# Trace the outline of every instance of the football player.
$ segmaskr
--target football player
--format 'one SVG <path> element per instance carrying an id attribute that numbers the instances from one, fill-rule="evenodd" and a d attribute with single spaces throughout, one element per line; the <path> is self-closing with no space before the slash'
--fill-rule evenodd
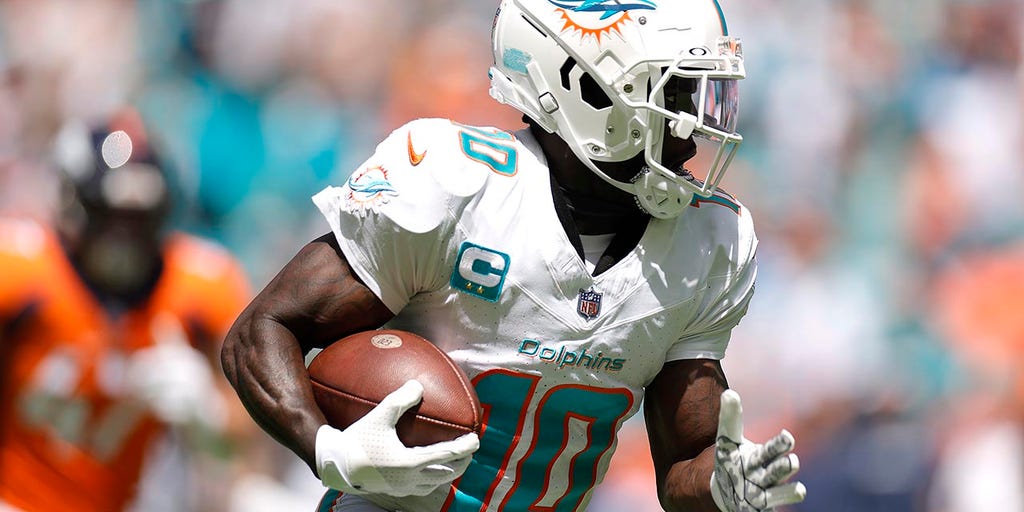
<path id="1" fill-rule="evenodd" d="M 717 187 L 742 139 L 736 132 L 737 81 L 745 75 L 741 42 L 730 35 L 718 1 L 503 0 L 493 30 L 492 97 L 524 112 L 530 128 L 513 133 L 432 118 L 414 121 L 393 132 L 341 187 L 328 187 L 313 198 L 332 232 L 306 246 L 252 302 L 230 332 L 222 354 L 225 371 L 257 422 L 306 461 L 328 488 L 321 510 L 374 511 L 583 511 L 608 467 L 621 423 L 644 407 L 661 502 L 666 510 L 764 511 L 803 499 L 803 485 L 786 481 L 799 469 L 792 436 L 784 431 L 761 446 L 743 438 L 739 396 L 729 388 L 719 361 L 754 292 L 756 239 L 749 210 Z M 349 334 L 382 326 L 413 331 L 439 345 L 470 375 L 486 411 L 484 431 L 427 447 L 407 448 L 395 436 L 394 419 L 421 399 L 422 385 L 412 380 L 344 431 L 328 426 L 315 404 L 303 366 L 304 354 Z M 710 140 L 716 153 L 701 182 L 682 167 L 696 152 L 695 136 Z"/>
<path id="2" fill-rule="evenodd" d="M 164 226 L 170 204 L 170 192 L 161 160 L 154 150 L 137 115 L 126 111 L 102 126 L 90 128 L 80 123 L 69 123 L 56 139 L 55 156 L 63 176 L 62 211 L 56 228 L 21 219 L 0 219 L 0 511 L 49 512 L 68 509 L 97 512 L 121 511 L 135 497 L 147 451 L 167 425 L 219 429 L 224 411 L 213 376 L 222 337 L 251 296 L 241 268 L 227 252 L 205 241 L 181 234 L 166 234 Z"/>

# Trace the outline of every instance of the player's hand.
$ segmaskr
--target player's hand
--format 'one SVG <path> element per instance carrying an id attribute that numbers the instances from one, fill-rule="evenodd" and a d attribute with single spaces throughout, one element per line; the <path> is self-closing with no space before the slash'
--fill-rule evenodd
<path id="1" fill-rule="evenodd" d="M 156 320 L 153 327 L 155 345 L 134 352 L 127 361 L 126 382 L 128 392 L 136 399 L 144 403 L 153 414 L 163 422 L 174 425 L 200 425 L 217 429 L 224 420 L 225 406 L 217 389 L 210 364 L 205 356 L 189 344 L 183 328 L 174 318 L 163 317 Z"/>
<path id="2" fill-rule="evenodd" d="M 739 395 L 734 390 L 726 390 L 721 397 L 721 407 L 716 444 L 715 465 L 711 485 L 712 494 L 718 508 L 724 512 L 756 512 L 769 511 L 778 506 L 802 502 L 807 490 L 802 483 L 784 483 L 799 470 L 799 458 L 791 452 L 796 441 L 786 429 L 763 445 L 750 442 L 743 437 L 742 408 Z"/>
<path id="3" fill-rule="evenodd" d="M 402 414 L 422 399 L 423 387 L 418 381 L 411 380 L 390 394 L 368 413 L 343 431 L 324 425 L 318 430 L 316 440 L 316 468 L 321 481 L 328 487 L 354 494 L 381 494 L 398 497 L 411 495 L 424 496 L 458 478 L 467 468 L 475 451 L 479 448 L 479 438 L 474 432 L 453 440 L 420 447 L 407 447 L 399 440 L 395 426 Z"/>

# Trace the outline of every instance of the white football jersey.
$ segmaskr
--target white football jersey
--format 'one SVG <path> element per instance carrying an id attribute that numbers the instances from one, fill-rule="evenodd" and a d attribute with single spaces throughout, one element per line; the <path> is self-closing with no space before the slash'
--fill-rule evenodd
<path id="1" fill-rule="evenodd" d="M 342 187 L 327 187 L 313 199 L 327 219 L 353 270 L 397 316 L 386 327 L 416 332 L 445 350 L 471 377 L 484 408 L 486 426 L 472 464 L 455 486 L 421 498 L 370 497 L 386 507 L 409 511 L 584 510 L 615 449 L 617 429 L 640 408 L 645 389 L 667 361 L 694 358 L 722 359 L 732 330 L 744 314 L 754 288 L 756 240 L 749 211 L 724 194 L 697 200 L 677 220 L 652 219 L 636 248 L 599 276 L 592 276 L 570 242 L 556 214 L 545 157 L 527 129 L 513 134 L 493 129 L 464 126 L 447 120 L 427 119 L 412 122 L 390 135 Z"/>

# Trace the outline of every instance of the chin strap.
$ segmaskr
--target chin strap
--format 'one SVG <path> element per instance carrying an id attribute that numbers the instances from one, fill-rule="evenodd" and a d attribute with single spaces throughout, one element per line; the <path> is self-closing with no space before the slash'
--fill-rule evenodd
<path id="1" fill-rule="evenodd" d="M 634 179 L 636 204 L 644 211 L 655 217 L 663 219 L 670 219 L 678 216 L 690 204 L 693 194 L 682 186 L 675 182 L 670 180 L 663 176 L 646 170 Z"/>
<path id="2" fill-rule="evenodd" d="M 694 193 L 676 182 L 668 179 L 660 174 L 653 172 L 645 166 L 631 181 L 635 188 L 635 198 L 637 206 L 643 211 L 654 217 L 664 219 L 677 217 L 692 201 Z M 701 183 L 688 171 L 682 168 L 679 176 L 699 187 Z"/>

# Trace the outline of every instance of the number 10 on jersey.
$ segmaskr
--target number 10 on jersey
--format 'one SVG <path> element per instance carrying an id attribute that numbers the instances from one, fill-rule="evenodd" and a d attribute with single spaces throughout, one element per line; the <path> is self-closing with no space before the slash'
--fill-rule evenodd
<path id="1" fill-rule="evenodd" d="M 503 370 L 495 370 L 476 376 L 474 384 L 485 410 L 485 424 L 480 448 L 466 472 L 457 483 L 458 489 L 450 494 L 443 509 L 452 512 L 473 512 L 491 509 L 515 511 L 574 511 L 597 482 L 598 466 L 615 441 L 616 432 L 633 404 L 632 394 L 626 389 L 595 388 L 578 385 L 560 385 L 544 392 L 533 411 L 529 410 L 538 392 L 537 387 L 540 377 Z M 504 494 L 499 505 L 493 502 L 500 485 L 507 475 L 515 482 Z"/>

